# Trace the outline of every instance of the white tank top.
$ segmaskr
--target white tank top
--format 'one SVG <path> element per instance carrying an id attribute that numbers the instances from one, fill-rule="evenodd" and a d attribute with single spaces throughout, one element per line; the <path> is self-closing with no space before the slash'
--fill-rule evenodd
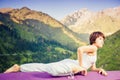
<path id="1" fill-rule="evenodd" d="M 93 63 L 94 64 L 95 63 L 97 59 L 97 55 L 88 55 L 87 53 L 83 53 L 82 59 L 82 63 L 83 67 L 87 69 L 91 67 Z"/>

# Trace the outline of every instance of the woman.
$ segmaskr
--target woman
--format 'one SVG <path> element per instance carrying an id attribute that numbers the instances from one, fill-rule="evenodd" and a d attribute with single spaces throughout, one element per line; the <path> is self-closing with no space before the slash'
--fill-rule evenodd
<path id="1" fill-rule="evenodd" d="M 42 63 L 31 63 L 20 65 L 20 66 L 16 64 L 11 67 L 12 68 L 7 69 L 4 73 L 15 72 L 21 71 L 22 72 L 28 72 L 35 71 L 42 72 L 46 72 L 54 76 L 64 76 L 72 74 L 70 73 L 75 74 L 81 72 L 82 75 L 87 75 L 87 71 L 90 67 L 92 71 L 96 71 L 100 73 L 101 74 L 106 76 L 107 74 L 105 70 L 101 68 L 96 68 L 97 52 L 98 48 L 101 48 L 103 46 L 105 37 L 103 33 L 98 31 L 96 32 L 94 32 L 91 34 L 89 40 L 90 38 L 90 45 L 79 47 L 77 51 L 78 60 L 66 59 L 56 62 L 54 62 L 46 64 Z"/>

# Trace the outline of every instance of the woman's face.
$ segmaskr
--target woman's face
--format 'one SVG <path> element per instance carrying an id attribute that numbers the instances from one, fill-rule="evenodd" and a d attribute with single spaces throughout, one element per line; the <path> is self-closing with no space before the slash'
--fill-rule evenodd
<path id="1" fill-rule="evenodd" d="M 103 47 L 104 42 L 104 38 L 100 36 L 97 38 L 96 39 L 95 43 L 96 47 L 100 48 Z"/>

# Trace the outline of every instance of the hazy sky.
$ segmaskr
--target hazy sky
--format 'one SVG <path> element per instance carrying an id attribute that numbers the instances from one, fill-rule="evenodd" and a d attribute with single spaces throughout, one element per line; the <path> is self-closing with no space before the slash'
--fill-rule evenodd
<path id="1" fill-rule="evenodd" d="M 66 16 L 67 15 L 83 8 L 87 8 L 91 11 L 99 11 L 107 8 L 111 8 L 120 6 L 120 0 L 0 0 L 0 8 L 9 8 L 7 7 L 14 8 L 21 8 L 26 6 L 27 7 L 33 10 L 35 10 L 43 12 L 48 14 L 54 18 L 59 20 Z"/>

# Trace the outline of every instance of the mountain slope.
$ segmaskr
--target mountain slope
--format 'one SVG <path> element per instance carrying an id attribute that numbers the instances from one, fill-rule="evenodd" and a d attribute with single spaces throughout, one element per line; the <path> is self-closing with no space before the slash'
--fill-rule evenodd
<path id="1" fill-rule="evenodd" d="M 47 14 L 40 12 L 35 11 L 30 9 L 26 7 L 24 7 L 20 9 L 14 9 L 10 11 L 7 12 L 10 14 L 10 18 L 15 22 L 19 23 L 23 23 L 21 22 L 27 19 L 30 19 L 37 20 L 44 23 L 45 24 L 47 24 L 51 26 L 52 27 L 62 27 L 62 24 L 57 21 L 51 17 Z"/>
<path id="2" fill-rule="evenodd" d="M 0 12 L 5 13 L 9 12 L 10 11 L 14 9 L 12 8 L 0 8 Z"/>
<path id="3" fill-rule="evenodd" d="M 76 34 L 75 36 L 73 32 L 68 29 L 66 29 L 68 28 L 62 25 L 64 24 L 62 24 L 48 15 L 44 13 L 35 11 L 33 10 L 28 9 L 30 8 L 24 7 L 20 9 L 14 9 L 10 11 L 9 11 L 5 14 L 9 14 L 10 19 L 19 24 L 23 24 L 28 26 L 32 29 L 33 27 L 33 30 L 32 30 L 34 34 L 43 34 L 45 38 L 46 37 L 48 39 L 54 40 L 57 41 L 63 45 L 65 45 L 71 47 L 69 44 L 72 44 L 70 45 L 75 44 L 75 46 L 73 47 L 81 45 L 85 45 L 85 42 L 80 40 L 80 38 L 77 38 Z M 67 39 L 70 41 L 65 40 Z M 62 37 L 57 37 L 60 36 Z"/>
<path id="4" fill-rule="evenodd" d="M 120 30 L 118 31 L 112 35 L 106 38 L 108 39 L 105 40 L 105 44 L 103 48 L 99 50 L 98 55 L 98 63 L 97 61 L 98 64 L 97 65 L 102 67 L 106 69 L 107 70 L 120 70 L 120 66 L 119 68 L 120 64 L 120 61 L 119 63 L 120 59 L 119 56 L 120 58 Z"/>
<path id="5" fill-rule="evenodd" d="M 87 9 L 82 9 L 71 14 L 62 19 L 61 22 L 62 23 L 67 26 L 68 26 L 68 28 L 75 32 L 80 33 L 89 33 L 89 34 L 93 32 L 94 31 L 102 31 L 102 32 L 106 34 L 104 35 L 109 35 L 115 32 L 120 29 L 120 7 L 116 7 L 114 8 L 105 9 L 103 10 L 98 12 L 94 12 L 90 11 Z"/>

